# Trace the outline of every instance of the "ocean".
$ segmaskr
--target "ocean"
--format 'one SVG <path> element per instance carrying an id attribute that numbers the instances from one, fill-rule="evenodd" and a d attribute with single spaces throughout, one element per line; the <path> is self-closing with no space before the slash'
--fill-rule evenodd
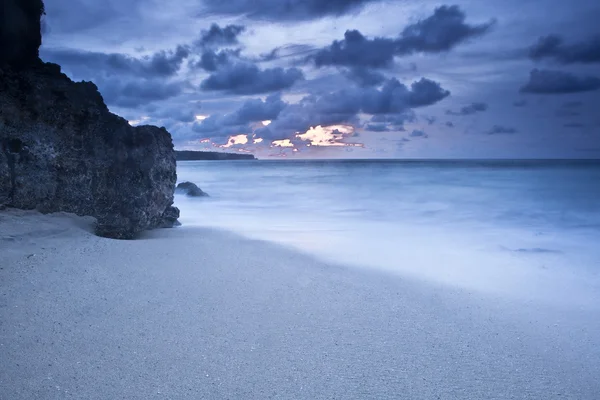
<path id="1" fill-rule="evenodd" d="M 365 268 L 474 291 L 523 300 L 592 307 L 600 307 L 600 161 L 540 161 L 498 160 L 481 161 L 297 160 L 273 161 L 187 161 L 178 163 L 178 181 L 192 181 L 210 194 L 210 198 L 188 198 L 177 194 L 175 203 L 182 211 L 182 229 L 205 227 L 224 229 L 255 239 L 273 241 L 296 249 L 328 262 L 359 268 Z"/>

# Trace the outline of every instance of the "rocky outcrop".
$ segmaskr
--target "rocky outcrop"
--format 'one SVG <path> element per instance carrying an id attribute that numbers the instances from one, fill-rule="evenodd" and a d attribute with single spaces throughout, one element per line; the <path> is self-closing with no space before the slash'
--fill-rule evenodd
<path id="1" fill-rule="evenodd" d="M 97 235 L 128 240 L 143 230 L 161 226 L 172 226 L 180 212 L 172 207 L 176 175 L 176 162 L 171 136 L 165 129 L 151 126 L 132 127 L 126 120 L 109 112 L 96 86 L 90 82 L 75 83 L 62 73 L 58 65 L 41 62 L 38 57 L 41 0 L 3 0 L 0 33 L 0 43 L 17 43 L 8 49 L 0 48 L 0 67 L 0 204 L 23 209 L 37 209 L 43 212 L 65 211 L 81 215 L 91 215 L 97 219 Z"/>
<path id="2" fill-rule="evenodd" d="M 8 64 L 18 68 L 27 66 L 38 62 L 38 53 L 42 40 L 40 18 L 44 11 L 44 6 L 42 0 L 2 0 L 0 3 L 0 65 L 4 64 Z"/>
<path id="3" fill-rule="evenodd" d="M 178 184 L 176 188 L 177 193 L 186 195 L 190 197 L 210 197 L 207 193 L 201 190 L 196 184 L 189 182 L 183 182 Z"/>
<path id="4" fill-rule="evenodd" d="M 229 153 L 220 152 L 200 151 L 176 151 L 176 157 L 178 161 L 188 161 L 209 160 L 214 161 L 237 160 L 256 160 L 255 156 L 251 154 Z"/>

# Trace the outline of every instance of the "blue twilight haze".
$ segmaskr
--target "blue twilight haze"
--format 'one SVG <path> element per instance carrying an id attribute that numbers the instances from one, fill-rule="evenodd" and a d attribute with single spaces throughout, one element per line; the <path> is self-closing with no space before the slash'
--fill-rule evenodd
<path id="1" fill-rule="evenodd" d="M 112 112 L 125 116 L 132 124 L 154 124 L 167 127 L 179 149 L 252 152 L 262 158 L 600 158 L 600 116 L 595 111 L 600 100 L 600 33 L 597 23 L 600 3 L 590 0 L 489 1 L 459 0 L 444 5 L 434 1 L 398 0 L 258 0 L 176 0 L 169 2 L 130 0 L 46 0 L 42 59 L 60 64 L 73 80 L 94 80 Z"/>

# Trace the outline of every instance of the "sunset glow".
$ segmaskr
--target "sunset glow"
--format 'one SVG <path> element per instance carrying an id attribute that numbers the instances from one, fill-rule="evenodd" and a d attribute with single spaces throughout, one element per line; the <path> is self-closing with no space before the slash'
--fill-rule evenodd
<path id="1" fill-rule="evenodd" d="M 304 141 L 308 141 L 313 146 L 326 146 L 349 147 L 349 146 L 356 147 L 364 147 L 363 143 L 347 143 L 342 141 L 354 133 L 354 127 L 347 125 L 335 125 L 324 127 L 319 125 L 310 129 L 303 134 L 296 135 L 298 138 Z"/>
<path id="2" fill-rule="evenodd" d="M 276 140 L 272 142 L 272 146 L 275 147 L 286 147 L 293 148 L 294 146 L 290 139 L 284 139 L 282 140 Z"/>
<path id="3" fill-rule="evenodd" d="M 235 145 L 244 145 L 248 143 L 249 141 L 247 135 L 241 134 L 240 135 L 232 136 L 229 139 L 227 144 L 218 147 L 227 148 L 231 147 Z"/>

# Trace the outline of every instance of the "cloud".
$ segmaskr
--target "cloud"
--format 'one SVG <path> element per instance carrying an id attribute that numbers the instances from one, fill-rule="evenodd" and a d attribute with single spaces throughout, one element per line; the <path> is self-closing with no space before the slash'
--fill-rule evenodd
<path id="1" fill-rule="evenodd" d="M 127 108 L 136 108 L 142 105 L 150 104 L 155 101 L 162 101 L 176 96 L 182 93 L 184 84 L 180 82 L 166 82 L 162 80 L 142 80 L 124 81 L 114 78 L 112 79 L 102 79 L 96 80 L 99 90 L 107 104 Z"/>
<path id="2" fill-rule="evenodd" d="M 275 68 L 261 70 L 254 64 L 239 62 L 240 63 L 230 64 L 218 69 L 201 83 L 201 89 L 209 91 L 222 91 L 235 94 L 259 94 L 277 91 L 289 88 L 297 81 L 304 79 L 302 71 L 296 68 L 283 69 L 279 67 Z"/>
<path id="3" fill-rule="evenodd" d="M 228 25 L 222 28 L 217 24 L 213 23 L 209 29 L 202 32 L 199 40 L 195 44 L 199 47 L 218 47 L 238 44 L 238 37 L 245 29 L 245 27 L 240 25 Z"/>
<path id="4" fill-rule="evenodd" d="M 424 78 L 412 84 L 408 103 L 411 108 L 430 105 L 436 103 L 450 95 L 449 91 L 442 89 L 440 83 Z M 399 88 L 396 85 L 396 90 Z M 394 82 L 398 83 L 400 82 L 396 81 Z M 395 80 L 390 80 L 391 82 Z"/>
<path id="5" fill-rule="evenodd" d="M 191 123 L 196 121 L 196 116 L 199 111 L 201 107 L 198 104 L 194 107 L 189 107 L 174 106 L 160 107 L 151 106 L 146 108 L 147 113 L 150 114 L 152 119 L 169 120 L 178 123 Z"/>
<path id="6" fill-rule="evenodd" d="M 488 104 L 481 102 L 475 102 L 463 107 L 458 111 L 447 110 L 446 113 L 448 115 L 463 116 L 470 115 L 474 114 L 478 112 L 485 112 L 488 108 Z"/>
<path id="7" fill-rule="evenodd" d="M 393 63 L 396 51 L 396 44 L 394 39 L 380 38 L 368 39 L 357 30 L 347 30 L 344 35 L 344 40 L 339 41 L 335 41 L 329 46 L 317 52 L 313 57 L 315 65 L 318 67 L 330 65 L 345 66 L 351 66 L 377 68 L 390 67 Z"/>
<path id="8" fill-rule="evenodd" d="M 320 95 L 312 95 L 304 97 L 299 103 L 290 105 L 284 109 L 279 117 L 269 126 L 258 130 L 257 134 L 262 137 L 279 139 L 288 138 L 298 132 L 304 132 L 312 126 L 349 125 L 358 125 L 358 113 L 368 114 L 382 117 L 372 119 L 372 124 L 379 124 L 384 123 L 390 125 L 394 122 L 396 129 L 390 126 L 389 130 L 402 130 L 402 123 L 412 115 L 411 109 L 435 104 L 450 95 L 449 91 L 442 89 L 439 83 L 424 78 L 413 83 L 408 87 L 393 78 L 386 81 L 380 89 L 369 87 L 356 87 L 344 89 Z M 370 127 L 378 130 L 382 126 L 374 125 Z"/>
<path id="9" fill-rule="evenodd" d="M 450 128 L 453 128 L 454 127 L 454 123 L 450 121 L 448 121 L 447 123 L 446 121 L 446 126 Z"/>
<path id="10" fill-rule="evenodd" d="M 529 81 L 519 90 L 523 93 L 546 94 L 561 94 L 594 91 L 600 89 L 600 78 L 589 76 L 580 77 L 567 72 L 551 70 L 543 70 L 535 69 L 531 71 Z"/>
<path id="11" fill-rule="evenodd" d="M 173 51 L 159 51 L 150 56 L 138 58 L 118 53 L 105 53 L 71 49 L 53 49 L 41 48 L 41 59 L 59 64 L 66 71 L 79 78 L 88 78 L 100 75 L 116 75 L 121 76 L 125 75 L 146 78 L 162 78 L 174 76 L 179 70 L 183 62 L 190 54 L 189 48 L 185 46 L 179 46 Z"/>
<path id="12" fill-rule="evenodd" d="M 438 53 L 448 51 L 458 45 L 488 32 L 494 24 L 494 20 L 478 25 L 470 25 L 465 23 L 466 15 L 458 6 L 442 6 L 436 8 L 433 15 L 405 28 L 398 38 L 388 38 L 378 37 L 371 39 L 367 38 L 357 30 L 346 30 L 343 40 L 335 41 L 329 46 L 320 50 L 314 55 L 310 57 L 317 67 L 330 65 L 341 66 L 379 68 L 392 67 L 395 57 L 408 55 L 416 53 Z"/>
<path id="13" fill-rule="evenodd" d="M 383 83 L 387 79 L 384 75 L 376 71 L 371 70 L 363 67 L 356 67 L 348 70 L 344 71 L 344 75 L 349 79 L 353 81 L 359 85 L 364 87 L 373 86 L 377 86 Z"/>
<path id="14" fill-rule="evenodd" d="M 329 16 L 337 16 L 356 11 L 366 4 L 382 0 L 284 0 L 230 0 L 226 1 L 222 0 L 204 0 L 205 10 L 213 14 L 236 15 L 242 15 L 251 19 L 281 21 L 300 21 L 314 19 Z"/>
<path id="15" fill-rule="evenodd" d="M 469 25 L 465 23 L 466 15 L 458 6 L 443 6 L 436 8 L 433 15 L 412 25 L 407 26 L 403 31 L 400 38 L 397 42 L 398 52 L 401 54 L 410 54 L 418 52 L 435 53 L 447 51 L 459 44 L 487 33 L 495 23 L 494 20 L 478 25 Z"/>
<path id="16" fill-rule="evenodd" d="M 63 71 L 76 80 L 91 80 L 97 84 L 100 92 L 108 105 L 126 108 L 136 108 L 153 102 L 166 100 L 181 94 L 185 86 L 184 82 L 175 79 L 183 63 L 190 55 L 190 49 L 186 46 L 178 46 L 174 51 L 160 51 L 145 57 L 138 58 L 123 54 L 95 52 L 71 49 L 42 49 L 41 55 L 44 60 L 60 64 Z"/>
<path id="17" fill-rule="evenodd" d="M 583 63 L 600 63 L 600 36 L 591 37 L 586 40 L 573 44 L 565 44 L 563 37 L 556 35 L 548 35 L 539 39 L 537 43 L 532 46 L 529 51 L 529 57 L 534 60 L 538 61 L 544 59 L 552 59 L 562 64 Z"/>
<path id="18" fill-rule="evenodd" d="M 281 94 L 273 94 L 264 100 L 258 99 L 247 100 L 240 108 L 231 113 L 223 115 L 212 115 L 204 120 L 196 123 L 192 129 L 196 132 L 202 134 L 201 137 L 218 138 L 223 138 L 237 134 L 248 134 L 252 133 L 253 129 L 249 124 L 269 120 L 275 120 L 287 105 L 281 98 Z"/>
<path id="19" fill-rule="evenodd" d="M 501 134 L 513 134 L 519 132 L 515 128 L 498 125 L 495 125 L 486 133 L 490 135 Z"/>
<path id="20" fill-rule="evenodd" d="M 234 60 L 239 59 L 241 49 L 232 50 L 226 49 L 218 51 L 211 50 L 207 50 L 202 53 L 200 60 L 193 65 L 194 67 L 201 68 L 209 72 L 213 72 L 220 68 L 234 63 Z"/>

